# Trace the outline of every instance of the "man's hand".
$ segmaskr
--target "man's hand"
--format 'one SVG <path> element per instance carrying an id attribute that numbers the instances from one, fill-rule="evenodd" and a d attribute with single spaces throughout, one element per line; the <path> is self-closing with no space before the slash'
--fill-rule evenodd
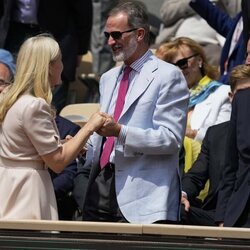
<path id="1" fill-rule="evenodd" d="M 102 127 L 97 131 L 96 131 L 99 135 L 107 137 L 112 136 L 118 137 L 120 132 L 121 126 L 120 124 L 116 122 L 112 116 L 109 116 L 106 120 Z"/>
<path id="2" fill-rule="evenodd" d="M 185 208 L 185 211 L 188 212 L 189 212 L 190 204 L 186 196 L 187 195 L 182 194 L 181 200 L 181 204 L 183 204 Z"/>

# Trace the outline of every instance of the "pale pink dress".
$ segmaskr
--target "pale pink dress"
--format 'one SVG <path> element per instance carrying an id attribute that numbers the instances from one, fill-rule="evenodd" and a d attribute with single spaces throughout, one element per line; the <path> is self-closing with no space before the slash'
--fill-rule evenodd
<path id="1" fill-rule="evenodd" d="M 61 146 L 57 129 L 53 117 L 50 112 L 50 107 L 43 99 L 34 97 L 30 95 L 22 95 L 8 111 L 2 124 L 0 124 L 0 219 L 38 219 L 57 220 L 58 218 L 56 201 L 52 182 L 49 173 L 40 156 L 50 153 L 54 151 Z"/>

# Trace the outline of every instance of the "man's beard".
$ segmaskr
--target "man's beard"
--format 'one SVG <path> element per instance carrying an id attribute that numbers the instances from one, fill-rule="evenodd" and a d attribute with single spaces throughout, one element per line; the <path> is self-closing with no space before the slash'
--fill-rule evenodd
<path id="1" fill-rule="evenodd" d="M 114 54 L 113 52 L 113 60 L 116 62 L 124 61 L 131 57 L 137 49 L 138 44 L 137 43 L 136 39 L 134 38 L 132 39 L 131 39 L 129 43 L 125 49 L 123 47 L 122 51 L 117 54 Z"/>

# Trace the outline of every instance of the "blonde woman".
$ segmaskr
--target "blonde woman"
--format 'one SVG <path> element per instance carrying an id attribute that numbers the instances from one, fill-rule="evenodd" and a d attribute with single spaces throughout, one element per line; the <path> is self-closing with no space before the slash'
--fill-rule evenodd
<path id="1" fill-rule="evenodd" d="M 61 172 L 79 153 L 83 149 L 88 137 L 101 127 L 106 120 L 105 114 L 101 113 L 97 113 L 92 116 L 87 124 L 70 140 L 63 144 L 61 144 L 54 120 L 54 115 L 51 106 L 51 102 L 52 96 L 51 89 L 60 82 L 60 78 L 63 67 L 61 57 L 61 53 L 57 42 L 51 37 L 47 35 L 41 35 L 27 39 L 20 49 L 17 60 L 17 68 L 15 80 L 1 102 L 0 107 L 0 193 L 1 200 L 0 213 L 0 219 L 50 219 L 54 220 L 58 219 L 56 201 L 52 183 L 47 168 L 51 168 L 55 172 Z"/>

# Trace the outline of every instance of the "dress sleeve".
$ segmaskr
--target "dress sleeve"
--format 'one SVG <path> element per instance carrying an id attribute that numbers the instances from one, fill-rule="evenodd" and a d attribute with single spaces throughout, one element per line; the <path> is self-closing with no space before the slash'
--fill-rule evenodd
<path id="1" fill-rule="evenodd" d="M 25 108 L 22 117 L 22 121 L 25 132 L 31 142 L 36 149 L 39 155 L 45 155 L 54 151 L 58 149 L 61 145 L 60 139 L 56 125 L 53 117 L 51 113 L 51 109 L 49 105 L 42 99 L 36 98 Z"/>

